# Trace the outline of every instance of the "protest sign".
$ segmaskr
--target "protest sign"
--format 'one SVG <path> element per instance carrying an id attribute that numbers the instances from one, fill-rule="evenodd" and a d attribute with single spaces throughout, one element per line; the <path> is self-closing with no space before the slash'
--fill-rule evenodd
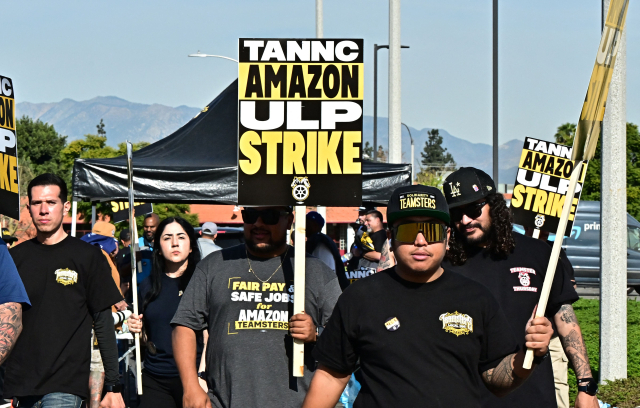
<path id="1" fill-rule="evenodd" d="M 112 215 L 111 222 L 115 224 L 127 220 L 129 217 L 129 202 L 120 202 L 112 201 L 110 203 L 112 207 L 113 214 Z M 134 202 L 134 208 L 135 216 L 145 215 L 153 212 L 153 205 L 150 203 Z"/>
<path id="2" fill-rule="evenodd" d="M 0 170 L 0 214 L 19 220 L 20 214 L 20 202 L 18 172 L 17 153 L 16 120 L 15 122 L 15 100 L 13 84 L 11 79 L 6 77 L 0 76 L 0 163 L 2 167 Z"/>
<path id="3" fill-rule="evenodd" d="M 514 223 L 555 234 L 569 185 L 569 180 L 576 164 L 571 159 L 572 149 L 567 146 L 527 137 L 525 141 L 520 160 L 511 202 L 511 210 Z M 587 166 L 583 165 L 581 175 L 577 183 L 570 214 L 565 232 L 566 237 L 570 235 L 586 172 Z"/>
<path id="4" fill-rule="evenodd" d="M 361 206 L 362 172 L 361 154 L 362 148 L 363 96 L 364 79 L 363 64 L 363 39 L 239 39 L 239 112 L 238 203 L 245 205 L 300 205 Z"/>

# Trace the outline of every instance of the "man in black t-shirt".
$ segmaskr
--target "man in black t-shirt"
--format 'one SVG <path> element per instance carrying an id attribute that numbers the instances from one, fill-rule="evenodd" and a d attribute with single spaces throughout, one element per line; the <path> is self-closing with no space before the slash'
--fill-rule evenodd
<path id="1" fill-rule="evenodd" d="M 69 210 L 66 185 L 59 177 L 52 174 L 43 174 L 33 179 L 28 186 L 29 211 L 37 232 L 36 238 L 26 241 L 10 250 L 12 256 L 33 307 L 23 312 L 23 331 L 6 363 L 5 395 L 14 398 L 14 406 L 24 407 L 55 408 L 79 407 L 82 400 L 88 397 L 91 342 L 91 329 L 93 324 L 103 361 L 105 374 L 104 397 L 100 407 L 124 408 L 124 404 L 119 387 L 117 353 L 111 306 L 123 299 L 112 278 L 109 264 L 99 248 L 67 235 L 62 226 L 63 217 Z"/>
<path id="2" fill-rule="evenodd" d="M 449 250 L 445 262 L 445 267 L 477 281 L 486 286 L 496 298 L 504 311 L 515 334 L 521 333 L 532 308 L 538 303 L 552 248 L 541 240 L 535 240 L 512 231 L 511 215 L 502 195 L 496 192 L 494 181 L 483 171 L 473 168 L 462 168 L 447 177 L 443 189 L 451 210 L 453 232 Z M 597 384 L 592 377 L 588 357 L 578 322 L 571 305 L 579 298 L 561 262 L 557 267 L 545 315 L 554 323 L 565 351 L 576 372 L 580 385 L 575 407 L 599 407 L 595 395 Z M 557 407 L 553 373 L 551 363 L 548 358 L 522 387 L 505 398 L 498 400 L 488 393 L 484 395 L 484 407 Z"/>
<path id="3" fill-rule="evenodd" d="M 383 249 L 387 239 L 386 232 L 383 228 L 383 216 L 378 210 L 368 210 L 364 218 L 364 227 L 367 231 L 362 230 L 356 232 L 356 243 L 351 250 L 353 256 L 347 265 L 347 270 L 346 275 L 350 283 L 373 274 L 377 271 Z"/>
<path id="4" fill-rule="evenodd" d="M 518 386 L 533 371 L 523 369 L 524 349 L 519 350 L 502 310 L 487 289 L 480 284 L 441 267 L 449 237 L 449 216 L 447 204 L 441 192 L 433 187 L 415 185 L 396 189 L 389 202 L 387 215 L 392 231 L 392 246 L 398 265 L 350 285 L 341 296 L 326 327 L 320 336 L 314 352 L 319 367 L 314 376 L 303 408 L 329 408 L 334 407 L 359 359 L 362 376 L 362 387 L 355 401 L 354 408 L 399 407 L 480 407 L 480 391 L 485 385 L 497 394 L 504 394 Z M 553 330 L 547 318 L 534 318 L 523 328 L 525 344 L 534 350 L 534 364 L 546 353 Z"/>

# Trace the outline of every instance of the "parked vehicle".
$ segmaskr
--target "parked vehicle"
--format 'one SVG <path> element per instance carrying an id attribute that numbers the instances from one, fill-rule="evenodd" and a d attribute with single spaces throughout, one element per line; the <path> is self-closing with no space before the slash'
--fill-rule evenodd
<path id="1" fill-rule="evenodd" d="M 564 237 L 563 247 L 575 271 L 576 283 L 581 286 L 600 286 L 600 202 L 594 201 L 580 201 L 570 237 Z M 627 288 L 633 288 L 640 294 L 640 222 L 627 213 L 627 227 L 626 231 L 627 243 Z M 514 231 L 524 234 L 524 228 L 519 225 L 514 225 Z M 549 240 L 554 241 L 555 235 L 550 233 Z"/>
<path id="2" fill-rule="evenodd" d="M 600 202 L 594 201 L 580 201 L 570 237 L 564 239 L 563 246 L 574 268 L 577 283 L 586 286 L 600 286 Z M 627 286 L 635 288 L 636 292 L 640 293 L 640 222 L 627 213 L 627 227 L 626 231 L 627 243 Z"/>

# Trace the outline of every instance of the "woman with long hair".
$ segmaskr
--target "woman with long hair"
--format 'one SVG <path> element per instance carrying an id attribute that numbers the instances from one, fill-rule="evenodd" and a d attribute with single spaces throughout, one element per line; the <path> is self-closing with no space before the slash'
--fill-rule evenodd
<path id="1" fill-rule="evenodd" d="M 142 306 L 140 315 L 131 315 L 127 323 L 132 333 L 143 333 L 143 339 L 146 343 L 146 354 L 143 361 L 142 379 L 143 387 L 140 408 L 181 408 L 183 392 L 178 370 L 173 355 L 171 334 L 172 330 L 170 323 L 178 307 L 181 297 L 193 274 L 200 255 L 193 227 L 181 217 L 169 217 L 159 224 L 154 236 L 153 263 L 151 275 L 141 282 L 138 295 Z M 203 344 L 207 344 L 200 334 L 198 341 L 198 359 L 193 363 L 204 372 Z M 207 384 L 202 384 L 204 389 Z"/>

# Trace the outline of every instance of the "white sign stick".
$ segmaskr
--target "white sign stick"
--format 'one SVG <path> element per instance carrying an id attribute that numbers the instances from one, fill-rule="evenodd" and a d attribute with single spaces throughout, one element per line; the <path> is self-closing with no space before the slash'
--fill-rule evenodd
<path id="1" fill-rule="evenodd" d="M 139 246 L 138 241 L 136 221 L 134 215 L 134 203 L 133 180 L 132 155 L 132 144 L 127 141 L 127 159 L 128 181 L 129 215 L 130 230 L 132 235 L 131 264 L 133 302 L 134 314 L 139 315 L 137 283 L 137 270 L 136 253 Z M 138 395 L 142 395 L 141 360 L 140 333 L 135 333 L 134 337 L 136 353 L 136 378 Z"/>
<path id="2" fill-rule="evenodd" d="M 294 262 L 294 297 L 293 314 L 303 313 L 305 308 L 305 281 L 306 231 L 306 206 L 297 205 L 295 208 L 295 222 L 294 227 L 295 231 Z M 294 377 L 304 377 L 304 344 L 301 340 L 294 339 L 293 348 L 293 366 L 292 371 Z"/>
<path id="3" fill-rule="evenodd" d="M 562 214 L 559 221 L 553 247 L 536 312 L 535 317 L 543 317 L 545 313 L 559 257 L 564 235 L 574 198 L 577 184 L 582 172 L 583 166 L 583 161 L 578 161 L 570 179 L 567 193 L 565 197 Z M 528 349 L 524 358 L 523 368 L 527 369 L 531 369 L 534 356 L 532 349 Z"/>

